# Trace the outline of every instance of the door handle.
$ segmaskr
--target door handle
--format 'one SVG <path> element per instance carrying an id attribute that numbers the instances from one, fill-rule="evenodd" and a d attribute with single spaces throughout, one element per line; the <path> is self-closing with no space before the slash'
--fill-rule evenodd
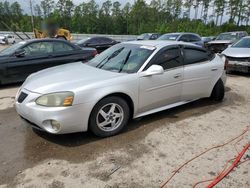
<path id="1" fill-rule="evenodd" d="M 181 77 L 181 74 L 178 74 L 174 75 L 174 78 L 176 79 Z"/>
<path id="2" fill-rule="evenodd" d="M 211 71 L 217 71 L 219 69 L 217 68 L 212 68 Z"/>

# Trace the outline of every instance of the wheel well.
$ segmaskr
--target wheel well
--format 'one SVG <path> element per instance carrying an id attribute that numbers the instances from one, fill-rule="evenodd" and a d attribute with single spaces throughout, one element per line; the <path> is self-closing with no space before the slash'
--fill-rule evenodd
<path id="1" fill-rule="evenodd" d="M 129 106 L 130 112 L 130 118 L 134 117 L 133 116 L 134 110 L 134 104 L 130 96 L 126 95 L 128 94 L 121 93 L 117 92 L 119 93 L 113 93 L 106 96 L 101 99 L 101 100 L 108 97 L 113 96 L 119 97 L 125 100 Z"/>
<path id="2" fill-rule="evenodd" d="M 105 98 L 113 96 L 119 97 L 125 100 L 129 106 L 130 112 L 130 118 L 132 118 L 134 113 L 134 104 L 131 98 L 131 97 L 126 94 L 118 92 L 116 93 L 114 93 L 107 95 L 99 100 L 95 105 L 99 103 L 99 102 Z M 92 114 L 92 112 L 94 108 L 94 106 L 91 112 Z M 90 116 L 89 117 L 90 119 Z"/>

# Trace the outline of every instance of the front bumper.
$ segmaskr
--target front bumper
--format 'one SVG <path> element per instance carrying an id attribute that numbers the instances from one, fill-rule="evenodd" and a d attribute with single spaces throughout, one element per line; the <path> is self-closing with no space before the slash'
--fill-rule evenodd
<path id="1" fill-rule="evenodd" d="M 229 63 L 227 67 L 227 71 L 234 71 L 246 73 L 250 73 L 250 62 L 245 62 L 233 61 L 229 61 Z"/>
<path id="2" fill-rule="evenodd" d="M 88 121 L 91 110 L 89 103 L 77 105 L 75 105 L 68 107 L 45 107 L 37 105 L 35 101 L 41 94 L 31 92 L 23 88 L 17 95 L 15 104 L 17 113 L 23 118 L 36 126 L 32 127 L 54 134 L 64 134 L 78 132 L 82 132 L 87 131 L 88 127 Z M 60 123 L 60 129 L 56 131 L 52 128 L 51 122 L 52 120 L 56 121 Z M 20 104 L 17 100 L 21 92 L 28 94 L 28 96 Z"/>

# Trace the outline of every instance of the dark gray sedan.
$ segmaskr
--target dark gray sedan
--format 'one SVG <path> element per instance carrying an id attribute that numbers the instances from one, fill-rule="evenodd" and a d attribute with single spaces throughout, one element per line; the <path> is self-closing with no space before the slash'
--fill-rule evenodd
<path id="1" fill-rule="evenodd" d="M 4 84 L 24 81 L 29 75 L 33 73 L 41 70 L 47 68 L 55 66 L 78 61 L 86 61 L 94 57 L 97 53 L 96 49 L 92 48 L 82 48 L 69 42 L 64 40 L 52 39 L 34 39 L 32 40 L 24 41 L 20 42 L 1 51 L 0 52 L 0 84 Z"/>

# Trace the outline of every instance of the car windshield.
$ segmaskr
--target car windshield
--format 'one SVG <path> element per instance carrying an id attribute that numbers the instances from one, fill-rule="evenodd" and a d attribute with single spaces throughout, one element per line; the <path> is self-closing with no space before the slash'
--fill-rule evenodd
<path id="1" fill-rule="evenodd" d="M 78 43 L 75 44 L 82 44 L 86 42 L 86 41 L 90 39 L 91 38 L 86 38 L 82 39 L 76 42 Z"/>
<path id="2" fill-rule="evenodd" d="M 179 34 L 167 34 L 163 35 L 156 40 L 167 40 L 176 41 L 179 36 Z"/>
<path id="3" fill-rule="evenodd" d="M 250 48 L 250 38 L 244 38 L 242 39 L 238 42 L 233 45 L 232 47 L 237 48 Z"/>
<path id="4" fill-rule="evenodd" d="M 137 37 L 137 39 L 142 40 L 148 40 L 150 38 L 150 34 L 144 33 L 146 34 L 143 34 Z"/>
<path id="5" fill-rule="evenodd" d="M 140 68 L 153 52 L 156 48 L 152 46 L 147 46 L 132 44 L 118 44 L 108 49 L 88 62 L 87 65 L 88 65 L 101 69 L 116 72 L 129 73 L 133 73 L 137 72 Z"/>
<path id="6" fill-rule="evenodd" d="M 25 44 L 25 42 L 21 41 L 23 42 L 20 42 L 9 47 L 4 49 L 5 50 L 0 51 L 0 56 L 7 55 L 12 55 L 14 52 Z"/>
<path id="7" fill-rule="evenodd" d="M 238 39 L 238 37 L 237 33 L 222 33 L 224 34 L 220 34 L 217 38 L 216 40 L 234 40 Z"/>

